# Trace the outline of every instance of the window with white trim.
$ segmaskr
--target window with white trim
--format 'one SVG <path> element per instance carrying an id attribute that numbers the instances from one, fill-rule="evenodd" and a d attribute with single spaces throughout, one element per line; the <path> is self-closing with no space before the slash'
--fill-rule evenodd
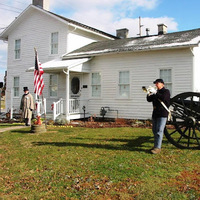
<path id="1" fill-rule="evenodd" d="M 55 74 L 51 74 L 49 77 L 49 96 L 52 97 L 57 97 L 58 89 L 58 76 Z"/>
<path id="2" fill-rule="evenodd" d="M 20 87 L 19 81 L 19 77 L 14 77 L 13 80 L 13 96 L 15 97 L 19 97 L 19 85 Z"/>
<path id="3" fill-rule="evenodd" d="M 172 70 L 170 69 L 160 69 L 160 78 L 163 79 L 164 83 L 165 83 L 165 87 L 170 90 L 170 93 L 172 93 Z"/>
<path id="4" fill-rule="evenodd" d="M 17 39 L 19 40 L 15 40 L 15 59 L 20 59 L 21 49 L 21 39 Z"/>
<path id="5" fill-rule="evenodd" d="M 53 32 L 55 33 L 51 33 L 51 54 L 58 54 L 58 32 Z"/>
<path id="6" fill-rule="evenodd" d="M 119 74 L 119 85 L 118 83 L 119 91 L 119 97 L 122 98 L 129 98 L 130 94 L 130 80 L 129 75 L 130 77 L 129 71 L 120 71 Z"/>
<path id="7" fill-rule="evenodd" d="M 92 95 L 92 97 L 100 97 L 101 95 L 101 73 L 92 73 L 91 78 Z"/>

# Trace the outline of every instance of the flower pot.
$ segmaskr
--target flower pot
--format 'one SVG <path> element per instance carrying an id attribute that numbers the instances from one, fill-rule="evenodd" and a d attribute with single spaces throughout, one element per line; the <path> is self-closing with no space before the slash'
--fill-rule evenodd
<path id="1" fill-rule="evenodd" d="M 31 132 L 34 133 L 39 133 L 46 132 L 46 129 L 45 124 L 38 125 L 34 124 L 31 126 Z"/>

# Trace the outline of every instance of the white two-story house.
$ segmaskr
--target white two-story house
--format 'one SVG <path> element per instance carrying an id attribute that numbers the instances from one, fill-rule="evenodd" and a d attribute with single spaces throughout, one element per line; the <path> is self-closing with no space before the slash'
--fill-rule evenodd
<path id="1" fill-rule="evenodd" d="M 26 72 L 26 70 L 34 65 L 34 48 L 37 49 L 40 62 L 43 63 L 53 60 L 54 64 L 58 65 L 59 61 L 63 55 L 76 49 L 93 42 L 97 41 L 112 40 L 116 39 L 116 37 L 104 32 L 80 23 L 60 16 L 48 11 L 48 1 L 33 1 L 33 5 L 31 5 L 26 9 L 1 33 L 0 38 L 8 43 L 7 81 L 6 102 L 6 107 L 8 111 L 11 107 L 16 111 L 18 111 L 21 98 L 23 91 L 23 87 L 27 86 L 32 94 L 34 86 L 33 83 L 34 77 L 33 72 Z M 89 90 L 89 85 L 88 78 L 89 74 L 88 67 L 81 69 L 82 65 L 89 59 L 78 59 L 63 63 L 59 66 L 56 66 L 56 70 L 54 69 L 46 70 L 44 74 L 44 79 L 45 87 L 43 93 L 44 98 L 47 100 L 46 112 L 52 112 L 51 108 L 53 103 L 66 96 L 66 77 L 67 67 L 79 67 L 70 71 L 69 78 L 69 82 L 67 87 L 71 88 L 69 94 L 69 98 L 73 107 L 76 106 L 76 109 L 72 109 L 73 114 L 77 113 L 77 106 L 80 102 L 72 100 L 88 99 L 88 96 L 84 96 L 81 90 Z"/>
<path id="2" fill-rule="evenodd" d="M 19 109 L 19 105 L 24 86 L 28 86 L 32 94 L 33 91 L 34 48 L 37 48 L 39 57 L 44 71 L 44 78 L 45 86 L 43 94 L 47 103 L 46 112 L 54 113 L 54 118 L 62 112 L 67 120 L 81 118 L 85 115 L 93 115 L 100 116 L 100 111 L 102 107 L 107 109 L 106 117 L 112 118 L 143 119 L 149 119 L 151 116 L 152 105 L 146 101 L 146 95 L 142 90 L 142 86 L 146 86 L 153 85 L 153 81 L 158 78 L 163 78 L 165 82 L 165 86 L 170 89 L 172 97 L 181 92 L 200 92 L 200 49 L 199 45 L 200 39 L 200 29 L 171 33 L 167 33 L 167 27 L 163 24 L 158 25 L 158 34 L 132 38 L 127 38 L 127 29 L 118 30 L 117 37 L 93 28 L 65 18 L 33 5 L 31 5 L 0 35 L 0 39 L 8 41 L 8 54 L 6 104 L 8 110 L 12 104 L 14 109 Z"/>

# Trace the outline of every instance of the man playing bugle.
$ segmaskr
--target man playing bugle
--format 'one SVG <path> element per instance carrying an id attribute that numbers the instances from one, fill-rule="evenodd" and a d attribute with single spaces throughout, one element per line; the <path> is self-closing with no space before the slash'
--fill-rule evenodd
<path id="1" fill-rule="evenodd" d="M 151 153 L 156 154 L 160 153 L 161 152 L 161 148 L 164 130 L 167 120 L 169 112 L 168 109 L 170 105 L 170 94 L 169 90 L 164 87 L 164 81 L 161 79 L 156 79 L 153 83 L 155 84 L 156 88 L 156 89 L 153 87 L 148 90 L 147 99 L 148 102 L 152 102 L 153 106 L 152 119 L 152 129 L 154 136 L 154 146 L 151 150 Z"/>

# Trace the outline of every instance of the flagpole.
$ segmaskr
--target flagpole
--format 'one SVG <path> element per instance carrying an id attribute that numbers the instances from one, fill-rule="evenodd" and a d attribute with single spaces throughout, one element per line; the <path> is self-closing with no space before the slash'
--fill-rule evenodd
<path id="1" fill-rule="evenodd" d="M 44 104 L 44 98 L 42 90 L 43 90 L 44 86 L 42 74 L 43 74 L 43 71 L 40 63 L 39 63 L 37 51 L 35 47 L 34 46 L 35 56 L 35 63 L 34 80 L 34 87 L 35 87 L 34 91 L 36 94 L 36 100 L 37 98 L 39 102 L 39 96 L 42 95 L 42 105 L 44 109 L 45 126 L 47 129 L 46 114 L 46 104 Z M 38 120 L 38 124 L 39 124 L 40 114 L 41 114 L 39 110 L 38 109 L 37 116 Z M 41 122 L 40 123 L 41 125 Z"/>
<path id="2" fill-rule="evenodd" d="M 44 104 L 44 97 L 42 92 L 42 102 L 44 110 L 44 114 L 45 124 L 45 128 L 47 128 L 46 115 L 46 106 Z"/>
<path id="3" fill-rule="evenodd" d="M 39 96 L 36 91 L 35 96 L 36 101 L 39 105 Z M 36 115 L 37 118 L 40 114 L 38 108 L 36 109 L 36 113 L 37 117 Z M 34 47 L 35 55 L 36 58 L 37 56 L 37 52 L 36 47 Z"/>
<path id="4" fill-rule="evenodd" d="M 34 46 L 35 55 L 37 55 L 37 51 L 35 47 Z"/>

